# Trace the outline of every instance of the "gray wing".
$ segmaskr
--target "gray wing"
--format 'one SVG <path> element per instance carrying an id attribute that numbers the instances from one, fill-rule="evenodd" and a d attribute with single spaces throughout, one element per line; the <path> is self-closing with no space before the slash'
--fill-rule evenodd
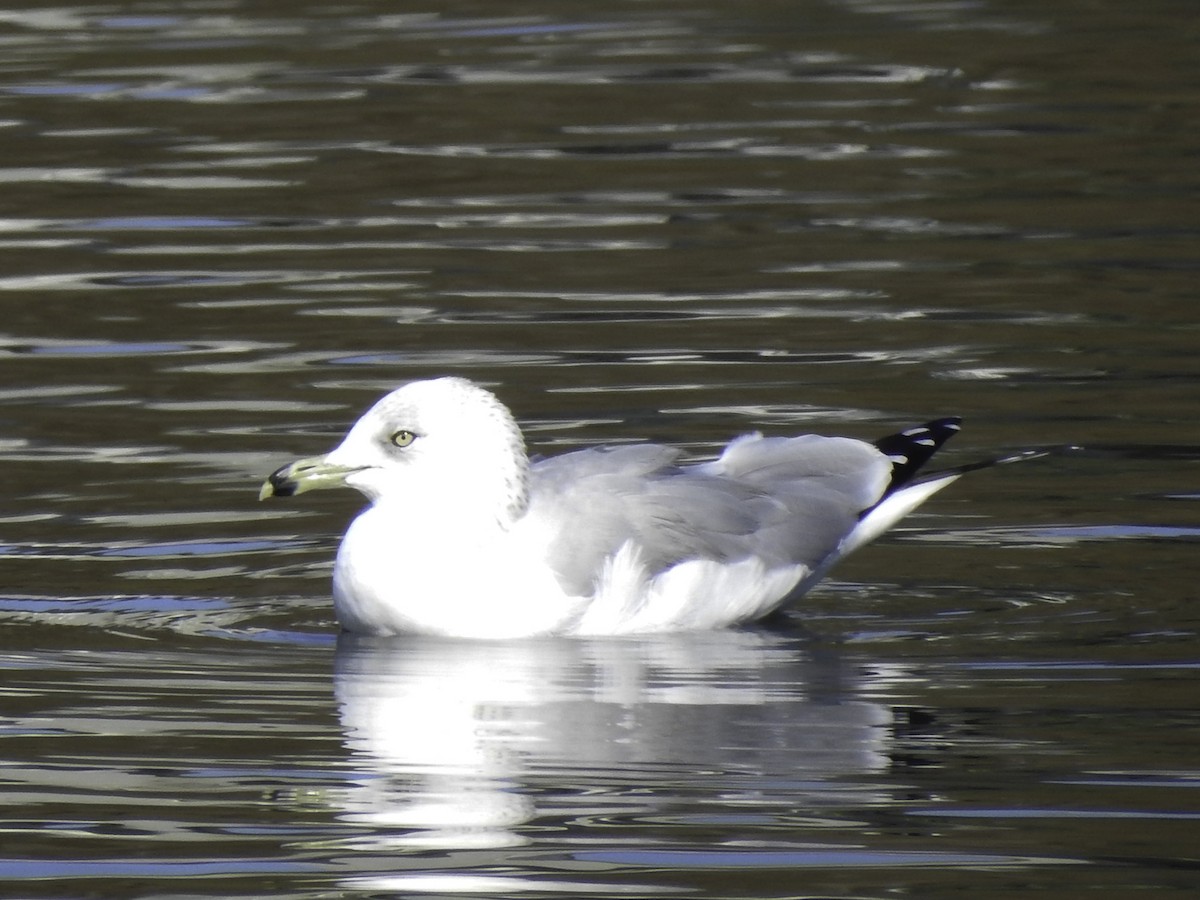
<path id="1" fill-rule="evenodd" d="M 768 438 L 750 434 L 731 443 L 719 460 L 698 465 L 680 466 L 678 451 L 653 444 L 577 451 L 534 464 L 529 514 L 549 526 L 553 534 L 547 559 L 571 594 L 589 594 L 605 560 L 630 539 L 637 543 L 648 569 L 657 573 L 685 560 L 700 558 L 731 562 L 755 555 L 769 567 L 803 562 L 813 568 L 831 553 L 858 522 L 859 514 L 879 500 L 886 488 L 892 465 L 885 456 L 869 444 L 849 439 L 816 437 Z"/>

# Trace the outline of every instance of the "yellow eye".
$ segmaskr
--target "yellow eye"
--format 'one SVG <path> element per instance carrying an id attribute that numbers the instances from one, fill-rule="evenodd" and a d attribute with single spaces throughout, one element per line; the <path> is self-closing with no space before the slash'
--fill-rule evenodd
<path id="1" fill-rule="evenodd" d="M 393 433 L 389 439 L 390 443 L 399 448 L 405 448 L 412 444 L 416 438 L 415 434 L 408 430 L 402 429 Z"/>

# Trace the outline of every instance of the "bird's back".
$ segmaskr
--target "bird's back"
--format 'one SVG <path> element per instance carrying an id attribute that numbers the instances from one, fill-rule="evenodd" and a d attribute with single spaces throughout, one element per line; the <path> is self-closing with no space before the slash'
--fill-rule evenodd
<path id="1" fill-rule="evenodd" d="M 546 558 L 569 594 L 586 597 L 593 591 L 604 563 L 631 541 L 649 576 L 658 575 L 681 563 L 699 559 L 727 565 L 754 557 L 767 569 L 802 566 L 812 570 L 833 553 L 863 511 L 878 501 L 887 485 L 891 466 L 886 457 L 869 444 L 850 439 L 817 437 L 771 438 L 749 435 L 732 442 L 719 460 L 693 465 L 680 465 L 678 451 L 653 444 L 577 451 L 535 463 L 532 471 L 530 515 L 552 535 Z"/>

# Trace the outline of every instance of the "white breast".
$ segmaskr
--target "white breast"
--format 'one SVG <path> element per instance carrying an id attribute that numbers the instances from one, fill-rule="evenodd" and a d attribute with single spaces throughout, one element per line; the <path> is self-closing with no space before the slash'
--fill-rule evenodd
<path id="1" fill-rule="evenodd" d="M 337 618 L 347 630 L 380 634 L 418 633 L 466 637 L 514 637 L 564 630 L 579 615 L 582 599 L 567 597 L 531 542 L 493 523 L 433 522 L 427 517 L 416 521 L 402 504 L 378 503 L 364 511 L 351 525 L 342 541 L 335 566 L 333 594 Z"/>

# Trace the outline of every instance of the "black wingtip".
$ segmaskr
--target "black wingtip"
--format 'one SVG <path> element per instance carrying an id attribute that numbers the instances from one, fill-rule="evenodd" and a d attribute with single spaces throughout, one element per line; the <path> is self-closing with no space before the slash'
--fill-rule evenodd
<path id="1" fill-rule="evenodd" d="M 893 461 L 892 478 L 886 493 L 890 493 L 912 480 L 915 475 L 946 442 L 961 430 L 961 417 L 947 417 L 910 428 L 875 441 L 875 446 Z"/>
<path id="2" fill-rule="evenodd" d="M 961 474 L 1002 465 L 1031 460 L 1056 455 L 1060 452 L 1053 449 L 1034 449 L 1026 450 L 1000 457 L 992 458 L 956 467 L 946 471 L 946 474 L 952 473 Z"/>

